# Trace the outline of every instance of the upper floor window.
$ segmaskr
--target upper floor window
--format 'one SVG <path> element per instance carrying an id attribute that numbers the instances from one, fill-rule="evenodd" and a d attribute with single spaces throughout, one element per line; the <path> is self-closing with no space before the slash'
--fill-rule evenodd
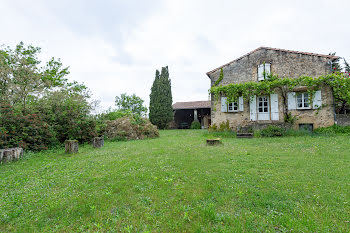
<path id="1" fill-rule="evenodd" d="M 263 63 L 265 64 L 260 64 L 258 67 L 258 81 L 260 81 L 265 80 L 267 76 L 271 73 L 271 64 L 269 63 Z"/>
<path id="2" fill-rule="evenodd" d="M 301 93 L 298 93 L 297 96 L 296 101 L 297 99 L 297 109 L 311 109 L 311 107 L 309 101 L 309 93 L 305 92 Z"/>

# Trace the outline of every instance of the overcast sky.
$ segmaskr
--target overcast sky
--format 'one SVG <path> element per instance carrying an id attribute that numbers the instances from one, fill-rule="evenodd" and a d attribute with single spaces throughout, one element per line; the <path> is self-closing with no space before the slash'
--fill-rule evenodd
<path id="1" fill-rule="evenodd" d="M 102 109 L 114 105 L 114 98 L 122 93 L 135 94 L 143 98 L 148 106 L 150 90 L 154 78 L 155 70 L 168 65 L 172 82 L 173 102 L 184 101 L 207 100 L 210 83 L 206 72 L 213 69 L 261 46 L 271 47 L 327 54 L 332 51 L 350 60 L 350 0 L 311 0 L 277 1 L 221 0 L 212 1 L 206 0 L 95 0 L 61 0 L 57 1 L 43 0 L 20 1 L 16 0 L 0 0 L 0 44 L 13 46 L 21 41 L 25 43 L 41 47 L 43 60 L 52 57 L 60 58 L 65 66 L 70 66 L 69 79 L 85 83 L 92 91 L 94 99 L 100 100 Z"/>

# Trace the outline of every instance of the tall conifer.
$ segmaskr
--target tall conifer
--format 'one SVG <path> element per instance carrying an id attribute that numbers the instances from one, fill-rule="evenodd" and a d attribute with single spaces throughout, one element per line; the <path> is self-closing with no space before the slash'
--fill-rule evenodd
<path id="1" fill-rule="evenodd" d="M 169 71 L 167 66 L 162 68 L 161 73 L 157 70 L 156 71 L 155 79 L 152 86 L 151 90 L 150 99 L 149 116 L 150 120 L 153 124 L 157 125 L 159 129 L 167 128 L 169 122 L 173 119 L 172 98 L 171 85 L 171 81 L 169 77 Z"/>

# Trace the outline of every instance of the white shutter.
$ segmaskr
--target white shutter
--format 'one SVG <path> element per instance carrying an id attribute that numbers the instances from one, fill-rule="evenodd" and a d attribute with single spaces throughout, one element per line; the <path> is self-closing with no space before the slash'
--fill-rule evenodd
<path id="1" fill-rule="evenodd" d="M 264 73 L 264 65 L 262 64 L 258 66 L 258 81 L 260 81 L 264 80 L 263 71 Z"/>
<path id="2" fill-rule="evenodd" d="M 239 99 L 239 111 L 244 111 L 244 105 L 243 96 L 240 96 Z"/>
<path id="3" fill-rule="evenodd" d="M 279 113 L 278 98 L 278 94 L 272 94 L 270 95 L 271 107 L 271 120 L 275 120 L 278 121 L 279 119 Z"/>
<path id="4" fill-rule="evenodd" d="M 271 64 L 270 63 L 266 63 L 265 66 L 265 72 L 266 78 L 271 72 Z"/>
<path id="5" fill-rule="evenodd" d="M 221 112 L 227 112 L 228 111 L 227 102 L 227 97 L 221 97 Z"/>
<path id="6" fill-rule="evenodd" d="M 322 105 L 322 100 L 321 91 L 317 91 L 316 90 L 315 95 L 313 99 L 313 108 L 317 108 L 316 109 L 321 107 Z"/>
<path id="7" fill-rule="evenodd" d="M 256 95 L 252 96 L 250 98 L 250 119 L 251 121 L 255 121 L 257 120 L 257 116 L 256 101 Z"/>
<path id="8" fill-rule="evenodd" d="M 288 110 L 295 110 L 296 108 L 296 93 L 294 92 L 289 92 L 288 95 Z"/>

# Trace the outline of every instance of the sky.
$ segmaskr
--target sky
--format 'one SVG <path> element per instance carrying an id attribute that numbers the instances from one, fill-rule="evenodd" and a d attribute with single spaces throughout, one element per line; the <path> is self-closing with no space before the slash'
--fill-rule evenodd
<path id="1" fill-rule="evenodd" d="M 172 84 L 173 102 L 207 100 L 210 81 L 205 73 L 261 46 L 271 47 L 326 54 L 334 52 L 350 61 L 350 18 L 349 14 L 350 0 L 296 0 L 292 1 L 274 0 L 246 0 L 242 1 L 228 0 L 144 0 L 62 0 L 58 1 L 44 0 L 21 1 L 17 0 L 0 0 L 0 45 L 13 46 L 22 41 L 27 45 L 31 44 L 42 48 L 41 58 L 45 61 L 52 57 L 60 58 L 63 64 L 70 67 L 69 80 L 84 83 L 91 91 L 94 99 L 100 101 L 100 111 L 114 106 L 115 97 L 123 93 L 139 95 L 148 107 L 150 90 L 155 76 L 155 70 L 168 65 Z"/>

